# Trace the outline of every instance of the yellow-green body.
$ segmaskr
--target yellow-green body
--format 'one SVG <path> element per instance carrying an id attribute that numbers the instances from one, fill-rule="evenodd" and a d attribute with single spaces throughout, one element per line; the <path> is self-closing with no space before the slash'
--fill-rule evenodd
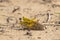
<path id="1" fill-rule="evenodd" d="M 35 19 L 30 19 L 23 17 L 23 21 L 19 23 L 26 26 L 24 27 L 30 28 L 34 27 L 32 26 L 35 25 L 36 21 Z"/>

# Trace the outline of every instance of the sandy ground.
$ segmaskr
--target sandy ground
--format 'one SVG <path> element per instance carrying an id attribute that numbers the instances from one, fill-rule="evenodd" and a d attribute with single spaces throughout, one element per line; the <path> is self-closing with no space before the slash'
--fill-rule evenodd
<path id="1" fill-rule="evenodd" d="M 4 0 L 6 1 L 2 0 L 4 1 L 0 1 L 0 40 L 60 40 L 60 0 L 50 0 L 52 1 L 48 0 Z M 46 28 L 47 29 L 40 31 L 42 30 L 31 30 L 30 33 L 31 35 L 28 34 L 28 35 L 25 34 L 29 31 L 25 30 L 16 30 L 18 26 L 19 28 L 20 24 L 18 24 L 19 22 L 19 18 L 22 18 L 24 16 L 25 17 L 32 18 L 36 17 L 36 19 L 38 19 L 40 24 L 43 24 Z M 9 23 L 7 20 L 9 18 L 11 18 L 12 20 L 9 19 Z"/>

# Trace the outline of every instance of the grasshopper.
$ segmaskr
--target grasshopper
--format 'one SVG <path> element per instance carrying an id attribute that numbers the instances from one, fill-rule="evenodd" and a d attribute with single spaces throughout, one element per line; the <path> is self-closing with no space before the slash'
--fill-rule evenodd
<path id="1" fill-rule="evenodd" d="M 24 25 L 25 28 L 35 30 L 35 29 L 39 30 L 42 29 L 43 31 L 43 28 L 44 30 L 43 25 L 39 24 L 35 18 L 31 19 L 24 17 L 23 16 L 23 21 L 20 22 L 21 25 Z"/>

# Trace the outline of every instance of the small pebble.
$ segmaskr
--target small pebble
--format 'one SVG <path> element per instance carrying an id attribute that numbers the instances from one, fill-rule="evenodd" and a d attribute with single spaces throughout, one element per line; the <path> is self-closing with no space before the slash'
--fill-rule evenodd
<path id="1" fill-rule="evenodd" d="M 41 37 L 38 37 L 38 39 L 41 39 Z"/>
<path id="2" fill-rule="evenodd" d="M 44 33 L 49 33 L 47 31 Z"/>

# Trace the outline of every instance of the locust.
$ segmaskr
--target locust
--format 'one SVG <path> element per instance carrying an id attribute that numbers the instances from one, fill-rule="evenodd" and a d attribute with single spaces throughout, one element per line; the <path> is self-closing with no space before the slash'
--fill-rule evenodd
<path id="1" fill-rule="evenodd" d="M 25 29 L 37 30 L 44 30 L 44 26 L 38 23 L 36 19 L 35 18 L 29 19 L 30 18 L 23 17 L 23 20 L 22 18 L 23 21 L 20 21 L 20 24 L 24 26 Z"/>

